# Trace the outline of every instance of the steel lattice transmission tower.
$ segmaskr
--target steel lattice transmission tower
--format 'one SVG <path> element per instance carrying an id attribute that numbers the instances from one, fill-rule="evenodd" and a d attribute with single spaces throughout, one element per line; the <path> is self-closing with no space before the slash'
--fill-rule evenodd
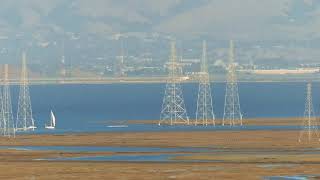
<path id="1" fill-rule="evenodd" d="M 35 128 L 32 110 L 32 108 L 29 90 L 28 72 L 26 58 L 26 53 L 24 52 L 23 51 L 22 60 L 21 78 L 20 83 L 20 91 L 19 96 L 18 107 L 16 123 L 16 129 L 17 131 L 21 131 L 34 130 Z"/>
<path id="2" fill-rule="evenodd" d="M 229 60 L 229 61 L 227 77 L 226 88 L 225 101 L 224 112 L 223 121 L 222 125 L 229 124 L 230 126 L 243 125 L 242 118 L 243 118 L 240 107 L 240 102 L 239 98 L 238 85 L 236 71 L 236 67 L 234 57 L 234 44 L 232 40 L 230 41 Z"/>
<path id="3" fill-rule="evenodd" d="M 179 64 L 177 61 L 175 42 L 171 42 L 171 53 L 170 62 L 168 63 L 169 71 L 169 77 L 166 86 L 165 95 L 163 100 L 162 109 L 160 117 L 159 125 L 164 124 L 174 125 L 181 124 L 189 125 L 189 118 L 188 118 L 183 97 L 182 88 L 180 83 L 181 79 L 180 74 L 180 70 Z"/>
<path id="4" fill-rule="evenodd" d="M 299 140 L 299 142 L 302 142 L 304 137 L 306 136 L 307 137 L 307 141 L 311 142 L 314 137 L 316 140 L 320 140 L 319 137 L 320 137 L 319 135 L 317 119 L 314 112 L 312 97 L 312 85 L 313 84 L 309 83 L 307 85 L 307 94 L 306 99 L 304 116 L 302 125 L 302 129 L 300 133 Z"/>
<path id="5" fill-rule="evenodd" d="M 1 114 L 2 120 L 2 125 L 3 135 L 8 137 L 15 136 L 15 128 L 13 116 L 12 111 L 12 107 L 10 91 L 10 87 L 8 77 L 8 71 L 9 69 L 7 63 L 4 67 L 4 76 L 3 89 L 1 109 L 2 110 Z"/>
<path id="6" fill-rule="evenodd" d="M 196 120 L 195 125 L 201 124 L 207 126 L 207 125 L 213 123 L 211 124 L 215 125 L 215 116 L 213 112 L 212 97 L 211 93 L 210 78 L 207 66 L 207 46 L 206 41 L 203 41 L 203 48 L 201 64 L 201 70 L 199 74 L 199 78 L 200 82 L 199 83 L 199 87 L 197 103 Z"/>

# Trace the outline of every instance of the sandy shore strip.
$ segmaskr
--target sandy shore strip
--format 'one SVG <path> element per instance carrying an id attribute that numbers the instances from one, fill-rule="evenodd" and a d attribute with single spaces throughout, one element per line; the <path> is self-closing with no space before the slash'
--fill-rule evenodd
<path id="1" fill-rule="evenodd" d="M 258 126 L 300 126 L 302 123 L 303 117 L 293 117 L 291 118 L 258 118 L 244 119 L 243 122 L 245 125 Z M 129 119 L 128 124 L 151 124 L 158 125 L 159 121 L 160 120 L 130 120 Z M 217 125 L 221 125 L 222 123 L 222 119 L 216 119 L 215 121 Z M 192 126 L 193 124 L 191 123 L 196 121 L 195 120 L 190 120 L 191 124 Z M 103 122 L 107 124 L 109 122 Z"/>

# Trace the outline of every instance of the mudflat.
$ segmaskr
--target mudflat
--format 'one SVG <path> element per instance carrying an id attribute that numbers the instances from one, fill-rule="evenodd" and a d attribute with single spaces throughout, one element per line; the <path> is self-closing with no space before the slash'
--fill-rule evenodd
<path id="1" fill-rule="evenodd" d="M 103 133 L 81 134 L 48 135 L 20 135 L 15 138 L 8 139 L 4 137 L 0 137 L 0 146 L 110 146 L 133 147 L 195 147 L 218 148 L 223 148 L 225 149 L 232 148 L 253 149 L 251 148 L 264 149 L 293 149 L 320 148 L 320 142 L 315 138 L 310 142 L 304 141 L 300 143 L 298 142 L 300 131 L 281 131 L 277 130 L 273 131 L 269 130 L 269 131 L 262 130 L 256 131 L 243 131 L 204 131 L 171 132 L 139 132 L 135 133 L 131 132 L 121 133 Z M 307 137 L 302 139 L 307 139 Z"/>
<path id="2" fill-rule="evenodd" d="M 202 179 L 260 179 L 271 176 L 285 176 L 308 175 L 317 178 L 320 174 L 320 142 L 315 137 L 310 143 L 305 136 L 302 142 L 298 142 L 300 132 L 296 130 L 288 131 L 269 131 L 265 130 L 249 131 L 228 131 L 163 132 L 109 133 L 74 134 L 54 135 L 19 135 L 15 138 L 0 138 L 0 146 L 103 146 L 126 147 L 183 147 L 206 148 L 206 152 L 176 152 L 180 155 L 172 158 L 175 162 L 109 162 L 73 161 L 48 161 L 43 159 L 50 158 L 115 155 L 121 152 L 75 152 L 53 151 L 34 151 L 4 148 L 0 150 L 0 179 L 116 179 L 130 179 L 134 180 L 149 179 L 185 179 L 189 180 Z M 147 152 L 134 152 L 138 154 L 158 154 Z M 123 152 L 121 154 L 131 154 Z"/>
<path id="3" fill-rule="evenodd" d="M 208 163 L 123 163 L 105 162 L 101 163 L 97 162 L 8 162 L 1 162 L 0 167 L 2 170 L 0 173 L 0 179 L 15 179 L 22 180 L 29 179 L 33 180 L 42 179 L 50 180 L 63 179 L 86 179 L 127 180 L 139 180 L 154 179 L 158 180 L 171 179 L 201 180 L 230 179 L 243 179 L 247 180 L 256 179 L 262 180 L 264 177 L 273 176 L 293 176 L 303 174 L 319 174 L 320 165 L 316 164 L 286 165 L 288 164 L 279 165 L 265 164 L 242 164 Z"/>

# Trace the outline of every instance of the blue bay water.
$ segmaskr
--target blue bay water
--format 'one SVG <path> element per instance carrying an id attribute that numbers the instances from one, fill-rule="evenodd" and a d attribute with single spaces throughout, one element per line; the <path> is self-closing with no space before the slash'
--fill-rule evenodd
<path id="1" fill-rule="evenodd" d="M 159 119 L 163 96 L 164 94 L 165 84 L 108 84 L 106 85 L 39 85 L 31 86 L 30 88 L 34 117 L 39 131 L 43 130 L 44 125 L 48 122 L 50 110 L 54 111 L 57 118 L 57 130 L 72 131 L 104 131 L 107 124 L 111 125 L 115 122 L 120 122 L 130 120 L 155 120 Z M 296 117 L 303 116 L 306 90 L 306 83 L 240 83 L 239 87 L 241 106 L 245 118 L 274 117 Z M 190 118 L 195 118 L 198 84 L 182 84 L 186 106 Z M 215 113 L 217 118 L 222 118 L 223 114 L 225 83 L 216 83 L 212 85 L 212 92 L 214 99 L 214 105 Z M 317 113 L 319 108 L 319 94 L 320 86 L 316 83 L 313 88 L 314 92 L 314 104 Z M 14 112 L 16 112 L 18 97 L 18 86 L 12 86 L 12 99 Z"/>

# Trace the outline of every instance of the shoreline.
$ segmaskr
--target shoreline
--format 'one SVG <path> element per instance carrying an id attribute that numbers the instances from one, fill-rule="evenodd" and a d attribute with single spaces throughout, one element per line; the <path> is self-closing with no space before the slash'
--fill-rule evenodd
<path id="1" fill-rule="evenodd" d="M 294 117 L 278 118 L 274 117 L 276 118 L 255 118 L 243 119 L 243 122 L 244 126 L 248 126 L 252 125 L 259 126 L 295 126 L 299 125 L 299 127 L 302 123 L 303 117 Z M 128 120 L 128 124 L 151 124 L 158 125 L 159 121 L 160 120 Z M 221 126 L 222 119 L 216 119 L 216 126 Z M 190 122 L 195 122 L 195 120 L 191 118 Z M 189 125 L 185 125 L 188 126 L 194 126 L 194 124 L 192 123 Z M 198 126 L 200 127 L 204 125 L 199 124 Z M 211 124 L 207 126 L 212 126 Z"/>
<path id="2" fill-rule="evenodd" d="M 113 78 L 101 78 L 85 79 L 87 78 L 81 79 L 64 79 L 58 78 L 38 79 L 30 79 L 30 85 L 96 85 L 119 84 L 165 84 L 167 81 L 167 77 L 142 78 L 137 78 L 134 77 L 130 78 L 119 78 L 121 79 Z M 280 77 L 279 78 L 271 79 L 239 79 L 238 83 L 299 83 L 316 82 L 320 82 L 320 79 L 312 77 L 300 79 L 298 78 L 290 78 L 284 79 Z M 8 84 L 15 85 L 20 85 L 20 79 L 11 79 Z M 198 83 L 198 80 L 188 80 L 180 82 L 183 84 L 189 84 Z M 224 83 L 227 81 L 223 79 L 217 80 L 211 80 L 210 83 Z"/>

